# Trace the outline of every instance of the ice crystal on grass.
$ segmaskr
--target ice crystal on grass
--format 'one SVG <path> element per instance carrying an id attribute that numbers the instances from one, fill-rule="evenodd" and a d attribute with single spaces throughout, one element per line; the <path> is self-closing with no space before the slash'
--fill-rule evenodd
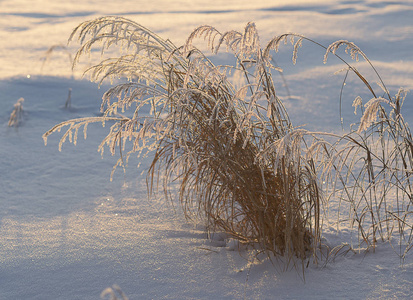
<path id="1" fill-rule="evenodd" d="M 359 47 L 357 47 L 354 43 L 346 41 L 347 40 L 340 40 L 330 44 L 328 48 L 327 46 L 326 52 L 324 58 L 324 63 L 326 63 L 327 62 L 329 53 L 336 54 L 337 50 L 341 47 L 339 46 L 345 45 L 345 53 L 349 54 L 353 60 L 359 61 L 359 56 L 360 54 L 363 58 L 367 59 L 367 56 L 361 51 Z"/>
<path id="2" fill-rule="evenodd" d="M 379 97 L 380 98 L 373 98 L 365 104 L 365 110 L 360 121 L 360 124 L 358 129 L 357 132 L 360 133 L 366 130 L 373 124 L 374 124 L 377 118 L 377 114 L 380 107 L 381 109 L 381 103 L 392 104 L 389 103 L 389 100 Z"/>
<path id="3" fill-rule="evenodd" d="M 362 98 L 359 96 L 357 96 L 353 102 L 352 106 L 354 107 L 354 113 L 356 116 L 357 112 L 357 108 L 359 107 L 362 107 Z"/>

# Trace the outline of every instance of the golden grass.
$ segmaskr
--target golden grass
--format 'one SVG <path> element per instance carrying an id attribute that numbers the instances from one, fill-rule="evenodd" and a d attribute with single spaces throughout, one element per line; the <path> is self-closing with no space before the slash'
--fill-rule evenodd
<path id="1" fill-rule="evenodd" d="M 357 227 L 363 244 L 376 245 L 377 235 L 384 237 L 384 227 L 388 228 L 387 240 L 397 226 L 401 235 L 410 227 L 410 180 L 413 144 L 409 130 L 401 117 L 402 93 L 392 99 L 379 75 L 363 52 L 351 42 L 339 41 L 327 48 L 303 36 L 291 34 L 275 37 L 264 48 L 260 46 L 258 33 L 253 23 L 248 23 L 243 32 L 231 31 L 222 34 L 212 26 L 200 26 L 192 32 L 184 46 L 177 47 L 137 23 L 123 18 L 105 17 L 80 24 L 72 33 L 70 40 L 77 37 L 81 44 L 74 60 L 74 65 L 98 43 L 103 53 L 114 46 L 122 48 L 124 52 L 117 58 L 105 58 L 87 70 L 94 80 L 126 78 L 127 82 L 118 84 L 105 93 L 101 109 L 104 116 L 70 120 L 57 125 L 44 134 L 45 143 L 50 134 L 69 125 L 61 140 L 60 146 L 67 138 L 75 143 L 79 129 L 84 126 L 85 138 L 87 125 L 94 122 L 111 123 L 109 133 L 99 147 L 102 152 L 106 145 L 114 155 L 119 148 L 120 157 L 116 166 L 125 166 L 131 154 L 145 155 L 149 151 L 154 151 L 154 157 L 148 173 L 148 189 L 154 189 L 160 181 L 168 198 L 177 195 L 187 218 L 201 217 L 210 231 L 223 231 L 243 243 L 258 247 L 270 255 L 286 257 L 286 268 L 298 258 L 302 263 L 310 257 L 317 264 L 320 252 L 323 216 L 328 204 L 327 200 L 336 197 L 349 207 L 352 225 Z M 276 94 L 271 71 L 278 68 L 271 61 L 271 52 L 287 41 L 292 42 L 294 63 L 303 40 L 314 43 L 326 49 L 325 60 L 330 52 L 344 62 L 348 71 L 354 72 L 371 93 L 375 104 L 366 108 L 367 113 L 361 120 L 360 129 L 341 136 L 327 133 L 317 133 L 294 128 L 282 103 Z M 373 88 L 359 71 L 335 53 L 342 44 L 354 60 L 360 56 L 370 64 L 381 82 L 388 99 L 377 98 Z M 194 39 L 202 37 L 216 54 L 224 46 L 236 57 L 236 64 L 232 66 L 216 66 L 192 44 Z M 236 89 L 230 79 L 230 72 L 239 72 L 245 79 L 245 84 Z M 398 190 L 397 210 L 386 203 L 391 188 Z M 393 114 L 386 114 L 381 102 L 390 104 Z M 407 252 L 412 246 L 412 234 L 407 236 Z M 324 181 L 327 185 L 322 189 L 319 183 Z M 368 214 L 372 216 L 371 222 L 366 221 Z M 379 112 L 380 120 L 376 121 L 375 116 Z"/>

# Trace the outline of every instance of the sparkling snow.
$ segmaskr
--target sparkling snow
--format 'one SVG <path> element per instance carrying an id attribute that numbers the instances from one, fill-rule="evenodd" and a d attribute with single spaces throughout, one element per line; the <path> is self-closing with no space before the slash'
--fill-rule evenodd
<path id="1" fill-rule="evenodd" d="M 295 270 L 280 273 L 269 261 L 257 262 L 248 251 L 232 251 L 238 246 L 232 240 L 227 243 L 218 235 L 209 240 L 200 226 L 185 223 L 178 208 L 163 200 L 162 193 L 148 200 L 145 177 L 142 173 L 150 162 L 145 160 L 137 170 L 138 161 L 132 161 L 124 174 L 120 168 L 110 183 L 109 176 L 116 159 L 106 152 L 102 158 L 96 149 L 106 131 L 98 126 L 90 126 L 87 140 L 79 139 L 77 147 L 68 143 L 58 152 L 59 133 L 52 135 L 45 147 L 41 135 L 57 123 L 73 118 L 98 115 L 101 96 L 109 85 L 100 87 L 82 78 L 82 69 L 71 70 L 69 53 L 73 54 L 78 44 L 72 43 L 65 49 L 55 50 L 45 62 L 46 51 L 53 45 L 66 45 L 71 30 L 82 21 L 106 15 L 117 15 L 132 19 L 180 45 L 194 28 L 203 24 L 213 25 L 220 30 L 242 30 L 248 21 L 256 23 L 263 44 L 274 36 L 288 32 L 300 33 L 325 45 L 340 39 L 352 41 L 364 51 L 376 67 L 393 96 L 401 86 L 407 89 L 413 89 L 413 2 L 409 0 L 393 1 L 353 0 L 284 1 L 188 0 L 119 1 L 84 0 L 0 0 L 0 295 L 1 299 L 98 299 L 105 288 L 117 284 L 130 299 L 411 299 L 413 295 L 413 253 L 402 263 L 388 244 L 379 245 L 374 253 L 339 256 L 324 267 L 308 266 L 305 283 Z M 308 128 L 319 130 L 340 130 L 339 96 L 343 74 L 332 75 L 342 66 L 332 57 L 325 66 L 323 60 L 324 50 L 303 42 L 296 66 L 291 63 L 291 46 L 282 46 L 276 62 L 283 68 L 291 97 L 287 100 L 285 88 L 279 83 L 278 88 L 294 125 L 308 124 Z M 344 91 L 343 116 L 346 127 L 359 119 L 354 114 L 353 100 L 359 95 L 367 102 L 368 93 L 356 78 L 350 77 Z M 24 98 L 22 124 L 16 128 L 8 128 L 7 123 L 14 104 L 20 97 Z M 324 232 L 326 242 L 338 246 L 347 236 L 348 228 L 344 227 L 338 232 L 328 226 Z M 403 111 L 406 119 L 413 125 L 413 97 L 409 93 Z M 71 88 L 71 109 L 63 108 Z M 366 65 L 360 64 L 360 70 L 368 70 Z M 213 59 L 226 60 L 224 55 Z"/>

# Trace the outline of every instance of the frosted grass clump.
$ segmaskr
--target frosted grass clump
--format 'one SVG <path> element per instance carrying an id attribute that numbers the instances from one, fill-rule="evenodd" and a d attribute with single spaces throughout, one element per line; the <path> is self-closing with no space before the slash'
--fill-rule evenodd
<path id="1" fill-rule="evenodd" d="M 13 111 L 11 113 L 9 118 L 8 125 L 10 127 L 18 127 L 21 122 L 21 121 L 23 114 L 23 106 L 24 98 L 19 98 L 15 104 L 14 105 Z"/>
<path id="2" fill-rule="evenodd" d="M 126 166 L 130 155 L 143 155 L 151 150 L 155 153 L 148 174 L 149 187 L 152 191 L 160 182 L 168 199 L 178 196 L 186 218 L 202 218 L 210 232 L 223 231 L 241 243 L 256 247 L 275 257 L 285 256 L 285 267 L 296 266 L 296 257 L 303 268 L 310 257 L 315 264 L 323 257 L 320 252 L 323 219 L 326 215 L 328 201 L 336 199 L 346 205 L 352 223 L 360 234 L 360 245 L 375 246 L 378 236 L 389 241 L 393 231 L 408 232 L 411 211 L 409 194 L 413 145 L 410 132 L 401 115 L 402 91 L 393 100 L 385 88 L 388 99 L 378 98 L 370 85 L 359 71 L 335 53 L 339 46 L 344 45 L 352 58 L 362 57 L 370 63 L 365 55 L 352 43 L 341 41 L 325 47 L 301 35 L 287 34 L 273 38 L 265 47 L 261 47 L 259 36 L 254 23 L 248 23 L 243 32 L 233 31 L 222 33 L 212 26 L 200 26 L 191 33 L 183 46 L 178 47 L 133 21 L 117 17 L 103 17 L 80 24 L 72 33 L 69 40 L 78 39 L 81 45 L 73 60 L 75 66 L 84 55 L 89 55 L 94 47 L 100 48 L 102 54 L 114 48 L 122 49 L 118 57 L 105 58 L 85 71 L 96 81 L 125 79 L 104 93 L 101 109 L 103 116 L 70 120 L 54 126 L 42 136 L 46 142 L 49 135 L 67 126 L 59 147 L 67 140 L 76 144 L 79 129 L 83 127 L 84 137 L 89 123 L 110 124 L 109 132 L 98 148 L 102 153 L 107 146 L 113 156 L 119 151 L 119 160 L 115 166 Z M 276 94 L 271 70 L 277 69 L 271 58 L 273 50 L 278 51 L 281 42 L 293 44 L 293 63 L 297 60 L 298 50 L 304 41 L 315 43 L 326 50 L 325 60 L 330 52 L 345 63 L 347 72 L 353 71 L 372 94 L 373 98 L 363 115 L 359 131 L 340 136 L 334 134 L 311 132 L 293 127 L 283 104 Z M 237 58 L 233 66 L 215 65 L 192 44 L 199 38 L 204 38 L 212 51 L 217 54 L 223 46 Z M 233 71 L 245 77 L 243 86 L 234 87 L 228 75 Z M 387 204 L 390 188 L 397 191 L 397 210 Z M 385 102 L 394 110 L 388 115 L 381 104 Z M 411 231 L 406 237 L 408 249 L 413 244 Z M 342 222 L 341 210 L 336 223 Z M 373 116 L 379 113 L 379 121 Z"/>

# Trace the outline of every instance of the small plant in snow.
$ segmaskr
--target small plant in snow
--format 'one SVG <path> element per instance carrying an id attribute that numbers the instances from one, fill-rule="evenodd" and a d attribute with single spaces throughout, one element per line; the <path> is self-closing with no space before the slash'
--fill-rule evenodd
<path id="1" fill-rule="evenodd" d="M 68 91 L 68 96 L 65 102 L 65 107 L 66 109 L 71 108 L 71 98 L 72 88 L 69 88 Z"/>
<path id="2" fill-rule="evenodd" d="M 223 33 L 211 26 L 201 26 L 194 30 L 183 47 L 178 47 L 135 22 L 119 17 L 105 17 L 80 24 L 72 33 L 70 40 L 77 37 L 81 45 L 74 59 L 74 65 L 97 44 L 103 53 L 116 46 L 124 52 L 118 57 L 104 58 L 86 71 L 95 81 L 128 79 L 105 92 L 101 107 L 103 116 L 70 120 L 57 125 L 44 134 L 45 143 L 50 134 L 68 125 L 59 146 L 68 139 L 76 144 L 78 132 L 83 126 L 85 136 L 89 123 L 111 124 L 108 134 L 99 146 L 101 153 L 107 145 L 113 156 L 118 148 L 120 156 L 116 166 L 125 166 L 131 154 L 143 155 L 147 151 L 155 152 L 148 174 L 150 189 L 162 181 L 166 197 L 177 194 L 187 217 L 203 217 L 210 231 L 222 230 L 243 244 L 257 245 L 269 254 L 287 257 L 287 266 L 298 257 L 303 262 L 310 256 L 318 262 L 323 218 L 329 199 L 338 196 L 339 200 L 348 205 L 351 223 L 359 230 L 361 245 L 374 246 L 378 237 L 389 239 L 393 231 L 409 232 L 411 163 L 413 146 L 410 133 L 402 118 L 400 111 L 404 93 L 400 92 L 394 100 L 390 97 L 384 101 L 394 109 L 390 115 L 384 111 L 382 98 L 377 98 L 371 86 L 359 71 L 335 53 L 342 44 L 354 59 L 360 56 L 369 62 L 366 56 L 352 43 L 340 40 L 328 47 L 317 44 L 326 50 L 325 60 L 330 52 L 346 63 L 347 72 L 353 71 L 371 92 L 375 100 L 369 101 L 358 130 L 342 136 L 332 134 L 311 132 L 293 127 L 283 105 L 275 91 L 271 70 L 278 68 L 272 62 L 271 55 L 284 43 L 291 42 L 293 46 L 293 62 L 297 60 L 297 52 L 303 41 L 317 42 L 296 34 L 287 34 L 276 37 L 262 48 L 254 23 L 248 23 L 243 32 L 231 31 Z M 204 38 L 215 54 L 224 48 L 236 57 L 236 65 L 215 66 L 192 42 L 197 38 Z M 232 71 L 245 77 L 244 84 L 236 89 L 229 78 Z M 397 207 L 388 203 L 389 190 L 397 190 Z M 179 182 L 178 188 L 172 194 L 169 190 L 173 182 Z M 412 245 L 412 233 L 406 235 L 408 246 Z M 118 111 L 130 111 L 129 116 L 119 115 Z M 326 181 L 325 189 L 319 184 Z M 338 223 L 343 221 L 339 212 Z M 379 113 L 379 121 L 373 117 Z"/>
<path id="3" fill-rule="evenodd" d="M 55 44 L 57 45 L 52 45 L 45 53 L 44 57 L 42 58 L 43 62 L 42 65 L 42 69 L 52 56 L 53 53 L 57 51 L 62 51 L 67 54 L 70 64 L 73 65 L 73 58 L 71 53 L 67 47 L 65 45 L 61 44 Z M 67 98 L 65 102 L 65 108 L 67 109 L 71 108 L 71 98 L 72 88 L 68 88 L 68 94 Z M 72 74 L 72 79 L 73 77 L 73 72 Z"/>
<path id="4" fill-rule="evenodd" d="M 9 121 L 8 122 L 8 126 L 11 127 L 18 127 L 20 123 L 23 113 L 23 106 L 24 98 L 21 98 L 17 100 L 18 101 L 14 104 L 14 108 L 10 115 Z"/>

